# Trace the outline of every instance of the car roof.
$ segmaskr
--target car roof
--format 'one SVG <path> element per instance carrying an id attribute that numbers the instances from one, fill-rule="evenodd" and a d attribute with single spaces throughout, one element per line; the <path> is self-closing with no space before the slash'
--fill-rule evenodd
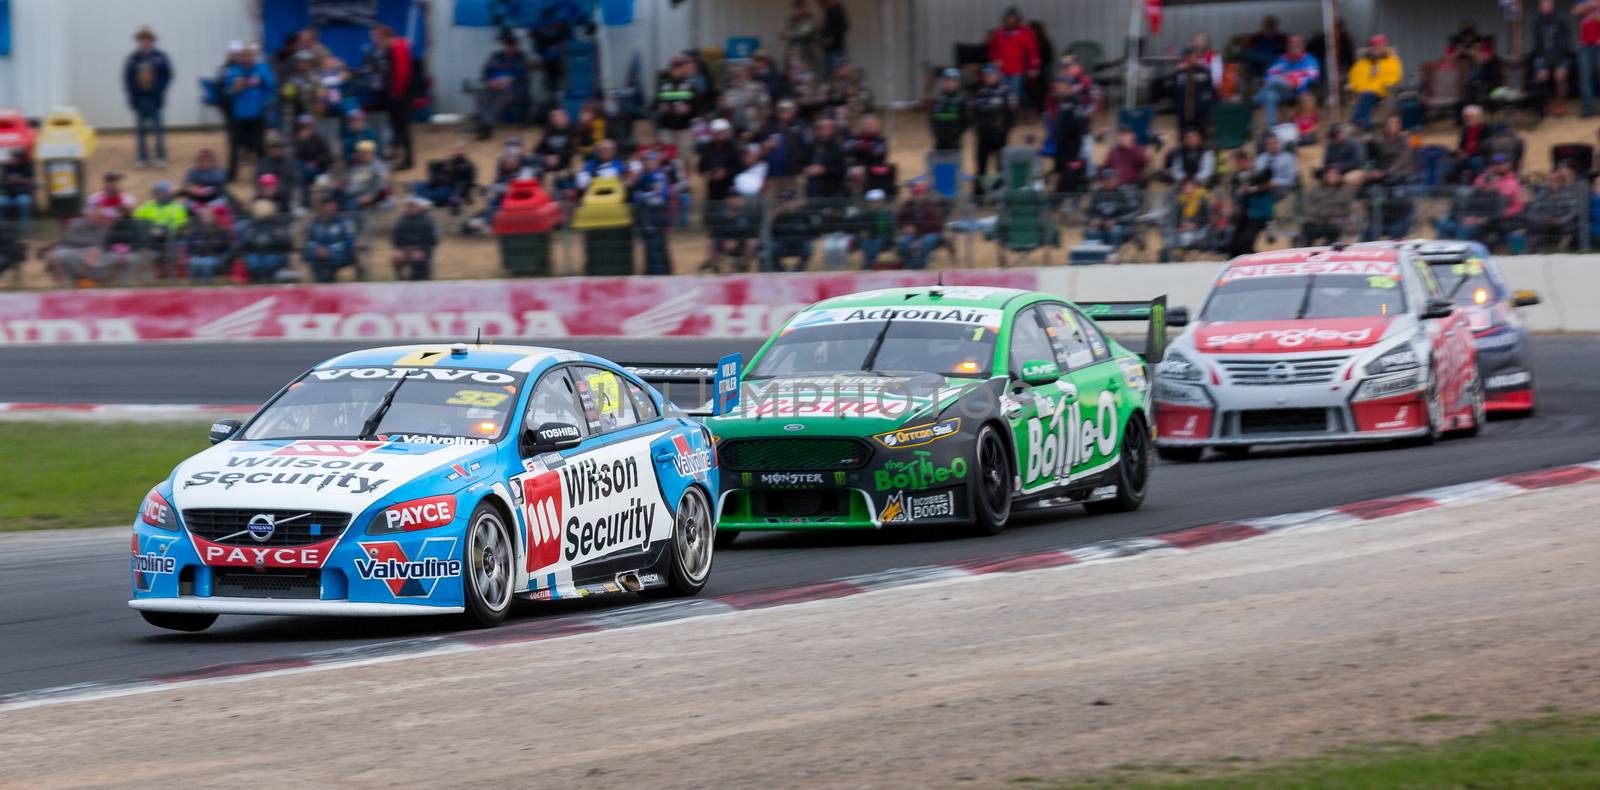
<path id="1" fill-rule="evenodd" d="M 1235 258 L 1228 263 L 1228 268 L 1268 264 L 1290 264 L 1312 262 L 1399 262 L 1402 252 L 1401 246 L 1390 244 L 1361 244 L 1346 246 L 1295 248 L 1248 254 Z"/>
<path id="2" fill-rule="evenodd" d="M 317 365 L 318 369 L 345 367 L 433 366 L 516 372 L 532 372 L 552 363 L 578 361 L 612 364 L 598 357 L 568 350 L 536 346 L 489 344 L 422 344 L 379 347 L 348 352 L 329 359 Z"/>
<path id="3" fill-rule="evenodd" d="M 850 307 L 919 306 L 982 307 L 999 309 L 1015 298 L 1033 293 L 1024 289 L 964 285 L 956 286 L 931 285 L 928 286 L 879 289 L 854 293 L 823 300 L 806 309 L 829 309 Z"/>

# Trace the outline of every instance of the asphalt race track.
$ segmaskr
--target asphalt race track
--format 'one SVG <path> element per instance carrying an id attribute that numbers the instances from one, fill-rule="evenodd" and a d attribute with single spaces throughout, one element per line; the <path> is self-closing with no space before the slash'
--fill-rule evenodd
<path id="1" fill-rule="evenodd" d="M 819 581 L 889 569 L 1166 532 L 1215 522 L 1312 509 L 1600 458 L 1600 338 L 1547 337 L 1536 342 L 1540 411 L 1533 419 L 1493 421 L 1478 439 L 1451 439 L 1431 447 L 1404 449 L 1344 448 L 1276 449 L 1239 461 L 1218 460 L 1158 468 L 1146 506 L 1138 513 L 1090 518 L 1076 508 L 1021 520 L 999 537 L 977 538 L 902 531 L 872 533 L 748 535 L 718 557 L 707 596 Z M 0 694 L 71 684 L 181 673 L 215 664 L 251 661 L 447 632 L 451 624 L 433 619 L 360 621 L 336 619 L 225 617 L 207 633 L 188 635 L 154 630 L 124 604 L 128 597 L 127 540 L 122 532 L 95 530 L 44 542 L 26 539 L 0 542 L 0 595 L 7 602 L 0 620 Z M 313 343 L 199 345 L 175 344 L 0 349 L 0 401 L 164 403 L 253 403 L 267 397 L 288 379 L 319 360 L 357 344 Z M 652 364 L 709 363 L 730 350 L 753 351 L 752 341 L 562 342 L 621 361 Z M 627 605 L 625 596 L 608 601 L 520 606 L 515 618 L 559 617 L 577 607 Z"/>

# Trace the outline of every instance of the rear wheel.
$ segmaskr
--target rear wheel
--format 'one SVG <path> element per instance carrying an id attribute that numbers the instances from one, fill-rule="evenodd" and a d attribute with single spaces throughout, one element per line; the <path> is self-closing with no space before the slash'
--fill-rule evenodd
<path id="1" fill-rule="evenodd" d="M 462 575 L 466 611 L 464 615 L 469 624 L 478 627 L 493 627 L 502 622 L 508 614 L 512 595 L 512 572 L 514 556 L 510 534 L 498 510 L 486 501 L 478 505 L 468 522 L 467 541 L 463 556 Z"/>
<path id="2" fill-rule="evenodd" d="M 1469 394 L 1471 425 L 1460 431 L 1460 435 L 1467 437 L 1474 437 L 1480 434 L 1487 419 L 1487 396 L 1482 378 L 1475 375 Z"/>
<path id="3" fill-rule="evenodd" d="M 184 632 L 201 632 L 210 627 L 219 617 L 215 614 L 200 614 L 165 612 L 141 611 L 140 613 L 146 622 L 154 626 L 165 629 Z"/>
<path id="4" fill-rule="evenodd" d="M 983 533 L 991 535 L 998 534 L 1005 529 L 1011 510 L 1011 496 L 1012 464 L 1000 435 L 992 425 L 985 425 L 980 429 L 974 448 L 974 468 L 977 473 L 973 484 L 973 495 L 976 528 Z"/>
<path id="5" fill-rule="evenodd" d="M 1164 461 L 1176 463 L 1194 463 L 1200 460 L 1205 449 L 1201 447 L 1157 447 L 1157 457 Z"/>
<path id="6" fill-rule="evenodd" d="M 1123 435 L 1123 441 L 1118 460 L 1116 495 L 1110 499 L 1085 503 L 1086 512 L 1094 514 L 1135 511 L 1141 507 L 1145 497 L 1150 472 L 1149 432 L 1142 419 L 1137 414 L 1129 420 Z"/>
<path id="7" fill-rule="evenodd" d="M 698 594 L 708 579 L 714 555 L 714 546 L 720 535 L 716 531 L 707 497 L 701 489 L 691 485 L 686 488 L 678 503 L 671 540 L 663 559 L 665 567 L 660 570 L 667 582 L 667 586 L 644 591 L 648 597 L 683 597 Z"/>

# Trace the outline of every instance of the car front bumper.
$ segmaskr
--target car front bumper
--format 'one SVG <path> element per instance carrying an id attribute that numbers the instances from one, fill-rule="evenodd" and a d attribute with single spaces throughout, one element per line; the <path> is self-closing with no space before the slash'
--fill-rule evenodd
<path id="1" fill-rule="evenodd" d="M 142 611 L 177 613 L 299 616 L 421 616 L 460 613 L 465 611 L 463 606 L 351 602 L 347 600 L 285 600 L 227 597 L 205 597 L 184 596 L 173 598 L 136 598 L 127 602 L 131 608 Z"/>
<path id="2" fill-rule="evenodd" d="M 1208 385 L 1201 388 L 1204 398 L 1162 399 L 1161 392 L 1173 393 L 1170 385 L 1157 390 L 1158 447 L 1177 448 L 1387 441 L 1427 435 L 1427 405 L 1419 373 L 1416 386 L 1404 386 L 1410 381 L 1397 374 L 1381 378 L 1383 382 L 1397 388 L 1380 396 L 1355 400 L 1361 381 L 1272 386 L 1252 385 Z M 1198 385 L 1190 385 L 1191 396 Z"/>

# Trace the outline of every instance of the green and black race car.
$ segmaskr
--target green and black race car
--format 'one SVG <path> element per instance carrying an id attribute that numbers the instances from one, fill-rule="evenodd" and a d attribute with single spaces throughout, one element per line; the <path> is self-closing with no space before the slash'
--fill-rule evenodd
<path id="1" fill-rule="evenodd" d="M 1045 293 L 996 288 L 931 286 L 865 292 L 829 299 L 799 312 L 757 352 L 744 371 L 735 407 L 706 421 L 715 437 L 723 483 L 718 538 L 726 544 L 744 530 L 858 529 L 898 525 L 972 525 L 990 534 L 1001 531 L 1016 508 L 1083 504 L 1092 512 L 1137 510 L 1145 498 L 1151 464 L 1151 360 L 1159 360 L 1168 326 L 1184 319 L 1167 311 L 1164 300 L 1076 305 Z M 1135 355 L 1102 331 L 1092 318 L 1149 321 L 1146 358 Z"/>

